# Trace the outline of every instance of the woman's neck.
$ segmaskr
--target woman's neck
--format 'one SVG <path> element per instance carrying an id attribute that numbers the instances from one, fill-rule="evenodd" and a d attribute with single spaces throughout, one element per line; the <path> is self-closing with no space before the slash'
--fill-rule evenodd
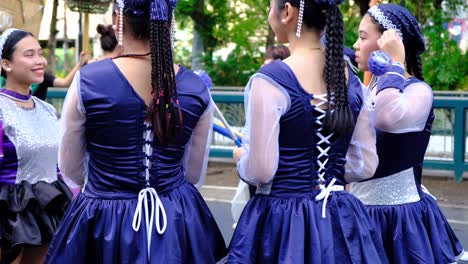
<path id="1" fill-rule="evenodd" d="M 23 84 L 10 80 L 7 78 L 6 80 L 5 89 L 7 89 L 23 95 L 29 95 L 30 91 L 30 88 L 31 84 Z"/>
<path id="2" fill-rule="evenodd" d="M 299 39 L 295 35 L 291 36 L 292 40 L 291 39 L 289 47 L 291 51 L 291 55 L 296 54 L 301 54 L 305 52 L 322 49 L 324 48 L 324 45 L 322 44 L 320 32 L 314 31 L 307 31 L 303 30 Z"/>
<path id="3" fill-rule="evenodd" d="M 136 39 L 126 40 L 124 37 L 123 44 L 123 49 L 120 49 L 120 51 L 118 55 L 131 54 L 145 54 L 149 52 L 150 50 L 150 46 L 149 41 L 145 40 L 134 40 Z"/>

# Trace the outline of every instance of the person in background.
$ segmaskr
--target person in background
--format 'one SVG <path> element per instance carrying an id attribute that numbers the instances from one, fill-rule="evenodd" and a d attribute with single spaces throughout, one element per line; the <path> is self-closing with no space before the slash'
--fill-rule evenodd
<path id="1" fill-rule="evenodd" d="M 171 20 L 177 0 L 117 0 L 115 4 L 113 18 L 120 44 L 124 53 L 112 58 L 91 63 L 78 72 L 67 94 L 63 108 L 61 120 L 62 135 L 59 153 L 59 166 L 64 176 L 85 187 L 74 199 L 50 246 L 45 263 L 84 263 L 189 263 L 214 264 L 226 255 L 225 242 L 213 216 L 197 188 L 203 184 L 206 174 L 213 119 L 214 108 L 208 87 L 199 76 L 181 65 L 174 64 L 171 37 Z"/>
<path id="2" fill-rule="evenodd" d="M 59 142 L 59 126 L 56 112 L 53 106 L 31 95 L 30 87 L 34 83 L 42 83 L 47 62 L 38 41 L 31 33 L 12 28 L 5 31 L 0 37 L 0 45 L 1 75 L 6 77 L 6 84 L 0 91 L 0 247 L 2 252 L 0 258 L 5 263 L 22 263 L 29 264 L 42 263 L 53 236 L 71 200 L 72 195 L 57 169 Z"/>
<path id="3" fill-rule="evenodd" d="M 370 99 L 375 103 L 375 125 L 377 132 L 377 153 L 380 160 L 374 176 L 366 181 L 351 183 L 350 191 L 365 204 L 380 239 L 383 243 L 387 256 L 391 263 L 407 264 L 446 263 L 454 263 L 465 254 L 462 246 L 439 207 L 435 199 L 422 185 L 422 169 L 425 153 L 429 143 L 432 125 L 435 117 L 433 106 L 433 92 L 430 86 L 424 82 L 421 59 L 421 55 L 425 50 L 425 43 L 417 19 L 404 7 L 394 4 L 380 4 L 369 9 L 359 25 L 358 38 L 353 47 L 356 51 L 356 60 L 361 71 L 369 70 L 368 62 L 372 52 L 379 50 L 388 54 L 393 63 L 387 72 L 379 77 L 374 76 L 369 88 L 374 96 Z"/>
<path id="4" fill-rule="evenodd" d="M 229 247 L 228 263 L 373 263 L 388 263 L 382 243 L 376 235 L 365 206 L 354 196 L 344 190 L 344 184 L 351 181 L 365 179 L 372 176 L 378 163 L 375 144 L 375 133 L 370 109 L 358 78 L 353 74 L 344 60 L 343 47 L 343 18 L 339 8 L 340 0 L 271 0 L 268 21 L 279 42 L 288 44 L 292 54 L 283 61 L 276 60 L 264 66 L 252 76 L 245 90 L 246 121 L 242 141 L 242 147 L 233 149 L 239 175 L 243 180 L 257 186 L 256 194 L 250 199 L 240 217 Z M 324 30 L 328 41 L 325 46 L 321 40 L 321 34 Z"/>
<path id="5" fill-rule="evenodd" d="M 101 56 L 95 59 L 90 61 L 90 63 L 93 62 L 108 58 L 113 58 L 119 55 L 121 51 L 121 50 L 115 35 L 115 32 L 112 25 L 107 25 L 99 24 L 96 29 L 99 34 L 101 35 L 100 38 L 101 48 L 104 54 Z"/>
<path id="6" fill-rule="evenodd" d="M 279 60 L 283 60 L 290 56 L 290 51 L 288 47 L 284 45 L 279 45 L 275 46 L 269 46 L 266 51 L 265 56 L 265 60 L 263 64 L 264 65 L 268 64 L 273 61 L 279 59 Z"/>
<path id="7" fill-rule="evenodd" d="M 31 88 L 33 95 L 42 100 L 45 100 L 47 95 L 48 89 L 50 87 L 54 87 L 67 88 L 70 86 L 74 76 L 79 69 L 88 63 L 90 56 L 89 52 L 80 52 L 80 58 L 79 63 L 75 65 L 73 69 L 68 73 L 66 77 L 62 78 L 56 77 L 52 75 L 45 72 L 43 80 L 41 83 L 32 83 Z M 2 75 L 0 78 L 0 87 L 4 87 L 6 80 Z"/>
<path id="8" fill-rule="evenodd" d="M 80 53 L 80 57 L 79 61 L 68 74 L 64 78 L 56 77 L 53 75 L 46 73 L 44 75 L 44 80 L 35 87 L 32 87 L 33 91 L 33 95 L 37 97 L 42 100 L 45 100 L 47 95 L 48 89 L 50 87 L 68 88 L 70 86 L 75 75 L 83 66 L 87 64 L 90 57 L 90 53 L 84 51 Z"/>

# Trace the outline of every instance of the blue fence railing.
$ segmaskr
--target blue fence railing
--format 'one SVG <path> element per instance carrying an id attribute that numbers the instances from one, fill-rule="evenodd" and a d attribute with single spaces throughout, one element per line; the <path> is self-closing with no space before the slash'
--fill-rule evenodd
<path id="1" fill-rule="evenodd" d="M 424 162 L 424 168 L 431 169 L 449 170 L 454 172 L 455 181 L 461 181 L 464 172 L 468 171 L 468 154 L 466 149 L 468 124 L 466 120 L 468 108 L 468 93 L 456 93 L 436 92 L 434 103 L 436 118 L 433 125 L 431 138 Z M 243 91 L 241 87 L 213 87 L 212 96 L 228 122 L 234 129 L 241 130 L 245 120 Z M 227 159 L 231 159 L 234 145 L 231 140 L 227 139 L 220 135 L 214 133 L 210 154 L 210 158 Z M 62 89 L 50 89 L 47 100 L 55 106 L 59 112 L 62 107 L 64 98 L 66 92 Z"/>

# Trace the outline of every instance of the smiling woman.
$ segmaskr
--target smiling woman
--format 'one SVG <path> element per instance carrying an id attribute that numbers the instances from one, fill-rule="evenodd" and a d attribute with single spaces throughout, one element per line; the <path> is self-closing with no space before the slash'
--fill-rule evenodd
<path id="1" fill-rule="evenodd" d="M 71 193 L 59 174 L 57 167 L 59 128 L 55 109 L 50 105 L 31 95 L 30 86 L 34 83 L 42 82 L 47 64 L 38 41 L 30 32 L 14 29 L 8 29 L 0 37 L 0 43 L 1 75 L 6 78 L 6 85 L 0 91 L 0 243 L 1 253 L 0 260 L 6 263 L 42 263 L 49 243 L 71 199 Z"/>

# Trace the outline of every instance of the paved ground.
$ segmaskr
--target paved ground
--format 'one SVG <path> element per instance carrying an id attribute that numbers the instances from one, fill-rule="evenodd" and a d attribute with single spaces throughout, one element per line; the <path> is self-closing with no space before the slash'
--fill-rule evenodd
<path id="1" fill-rule="evenodd" d="M 238 177 L 234 164 L 230 163 L 217 163 L 211 162 L 208 167 L 208 171 L 206 180 L 201 192 L 207 202 L 215 217 L 227 243 L 230 241 L 233 230 L 232 226 L 233 222 L 230 209 L 230 202 L 235 192 L 235 188 L 238 183 Z M 468 180 L 458 183 L 449 177 L 434 177 L 424 176 L 423 183 L 432 194 L 438 198 L 439 205 L 463 245 L 468 249 Z M 426 173 L 434 175 L 433 171 Z"/>

